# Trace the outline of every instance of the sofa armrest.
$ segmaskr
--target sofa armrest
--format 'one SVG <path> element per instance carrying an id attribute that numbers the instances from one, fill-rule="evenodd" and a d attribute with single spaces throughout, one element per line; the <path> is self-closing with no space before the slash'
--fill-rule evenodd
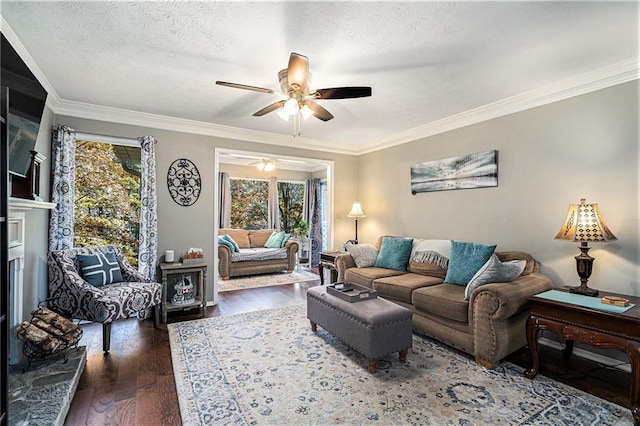
<path id="1" fill-rule="evenodd" d="M 287 256 L 287 272 L 291 272 L 295 269 L 296 265 L 296 256 L 298 251 L 299 245 L 298 247 L 298 242 L 294 241 L 287 241 L 284 247 L 286 248 Z"/>
<path id="2" fill-rule="evenodd" d="M 549 278 L 539 273 L 535 273 L 523 276 L 509 283 L 492 283 L 481 286 L 472 293 L 469 306 L 474 317 L 483 317 L 488 316 L 495 320 L 504 320 L 526 309 L 529 303 L 527 298 L 539 293 L 549 290 L 553 288 L 553 284 Z"/>
<path id="3" fill-rule="evenodd" d="M 221 278 L 225 280 L 229 279 L 230 273 L 231 254 L 231 250 L 226 245 L 218 244 L 218 271 Z"/>
<path id="4" fill-rule="evenodd" d="M 338 277 L 337 278 L 338 282 L 345 282 L 345 274 L 347 269 L 357 267 L 353 258 L 349 253 L 339 255 L 335 259 L 335 266 L 338 273 Z"/>

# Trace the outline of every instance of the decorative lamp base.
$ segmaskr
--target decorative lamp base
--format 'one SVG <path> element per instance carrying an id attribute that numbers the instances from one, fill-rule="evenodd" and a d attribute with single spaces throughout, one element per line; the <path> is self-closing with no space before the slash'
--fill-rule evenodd
<path id="1" fill-rule="evenodd" d="M 570 293 L 582 294 L 583 295 L 594 297 L 598 296 L 599 292 L 598 290 L 590 288 L 586 286 L 576 286 L 574 287 L 566 287 Z"/>

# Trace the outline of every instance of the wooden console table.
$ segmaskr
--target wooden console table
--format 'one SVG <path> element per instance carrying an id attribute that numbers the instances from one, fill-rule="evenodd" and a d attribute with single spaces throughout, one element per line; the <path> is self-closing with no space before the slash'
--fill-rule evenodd
<path id="1" fill-rule="evenodd" d="M 167 323 L 167 312 L 177 310 L 185 310 L 193 308 L 199 308 L 204 318 L 205 310 L 207 305 L 206 294 L 206 277 L 207 263 L 196 263 L 186 264 L 179 262 L 175 263 L 161 263 L 160 267 L 162 275 L 162 321 Z M 186 278 L 195 286 L 195 297 L 193 302 L 177 304 L 172 303 L 172 299 L 176 292 L 175 285 Z"/>
<path id="2" fill-rule="evenodd" d="M 573 353 L 573 342 L 585 343 L 595 347 L 621 350 L 626 353 L 630 362 L 632 376 L 630 394 L 631 410 L 636 425 L 640 425 L 640 297 L 636 297 L 611 293 L 600 292 L 599 297 L 606 296 L 616 296 L 626 298 L 636 306 L 621 313 L 615 313 L 535 296 L 528 298 L 531 303 L 530 310 L 530 316 L 526 325 L 526 335 L 532 358 L 532 367 L 525 371 L 525 376 L 531 379 L 537 375 L 539 368 L 538 335 L 540 330 L 549 330 L 566 340 L 566 349 L 562 351 L 564 356 L 568 357 Z"/>

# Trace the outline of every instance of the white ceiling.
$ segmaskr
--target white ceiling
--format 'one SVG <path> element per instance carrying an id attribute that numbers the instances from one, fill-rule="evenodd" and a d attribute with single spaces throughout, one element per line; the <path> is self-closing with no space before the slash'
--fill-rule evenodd
<path id="1" fill-rule="evenodd" d="M 638 78 L 639 2 L 158 2 L 15 2 L 2 0 L 3 32 L 21 53 L 28 52 L 27 64 L 36 68 L 50 94 L 50 106 L 60 114 L 177 129 L 255 141 L 350 153 L 362 153 L 620 82 Z M 312 117 L 302 124 L 302 136 L 293 140 L 291 123 L 283 122 L 275 113 L 253 118 L 252 113 L 279 99 L 275 96 L 214 85 L 219 80 L 278 89 L 277 72 L 286 67 L 291 51 L 309 56 L 314 88 L 366 85 L 374 88 L 371 98 L 320 101 L 336 118 L 326 123 Z"/>

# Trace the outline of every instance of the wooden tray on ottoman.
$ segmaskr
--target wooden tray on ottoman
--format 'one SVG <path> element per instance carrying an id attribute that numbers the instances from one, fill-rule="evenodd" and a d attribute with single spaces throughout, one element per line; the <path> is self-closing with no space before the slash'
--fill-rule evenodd
<path id="1" fill-rule="evenodd" d="M 370 288 L 351 283 L 341 282 L 337 282 L 327 286 L 327 293 L 340 298 L 351 303 L 360 301 L 373 299 L 377 297 L 377 292 Z"/>

